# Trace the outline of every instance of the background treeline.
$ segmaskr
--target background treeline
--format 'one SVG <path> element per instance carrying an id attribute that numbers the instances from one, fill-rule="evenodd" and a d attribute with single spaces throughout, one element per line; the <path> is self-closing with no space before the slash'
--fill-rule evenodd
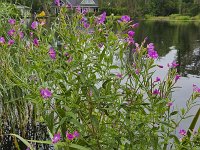
<path id="1" fill-rule="evenodd" d="M 106 9 L 107 13 L 114 13 L 115 15 L 119 15 L 127 13 L 133 16 L 137 16 L 141 17 L 146 15 L 161 16 L 168 16 L 172 14 L 177 14 L 193 16 L 200 14 L 200 0 L 105 0 L 99 0 L 100 9 L 103 11 L 104 9 L 105 11 Z"/>
<path id="2" fill-rule="evenodd" d="M 194 16 L 200 14 L 200 0 L 99 0 L 100 12 L 105 11 L 109 14 L 115 13 L 113 14 L 117 15 L 128 14 L 132 16 L 142 17 L 146 15 L 159 16 L 168 16 L 172 14 L 178 14 L 183 15 Z M 2 1 L 9 2 L 17 4 L 22 4 L 31 7 L 33 12 L 38 12 L 49 8 L 53 1 L 54 0 L 0 0 Z"/>

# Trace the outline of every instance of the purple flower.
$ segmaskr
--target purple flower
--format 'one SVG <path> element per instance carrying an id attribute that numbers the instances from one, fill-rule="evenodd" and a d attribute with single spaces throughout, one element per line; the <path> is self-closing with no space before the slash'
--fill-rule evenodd
<path id="1" fill-rule="evenodd" d="M 11 39 L 11 40 L 8 41 L 8 44 L 9 46 L 13 45 L 15 41 Z"/>
<path id="2" fill-rule="evenodd" d="M 155 52 L 155 48 L 153 43 L 151 43 L 147 45 L 148 53 L 148 57 L 154 59 L 158 58 L 158 54 L 156 50 Z"/>
<path id="3" fill-rule="evenodd" d="M 54 144 L 60 141 L 61 137 L 60 133 L 57 133 L 56 135 L 55 133 L 52 139 L 52 143 Z"/>
<path id="4" fill-rule="evenodd" d="M 155 51 L 148 51 L 148 57 L 155 59 L 158 58 L 158 53 Z"/>
<path id="5" fill-rule="evenodd" d="M 56 52 L 53 47 L 50 47 L 49 52 L 48 52 L 50 57 L 53 59 L 56 59 Z"/>
<path id="6" fill-rule="evenodd" d="M 104 23 L 106 19 L 106 12 L 103 12 L 97 20 L 97 23 L 100 24 L 104 24 Z"/>
<path id="7" fill-rule="evenodd" d="M 135 71 L 136 74 L 139 74 L 140 72 L 139 68 L 138 70 L 137 68 Z"/>
<path id="8" fill-rule="evenodd" d="M 171 107 L 173 104 L 173 102 L 168 102 L 167 105 L 169 107 Z"/>
<path id="9" fill-rule="evenodd" d="M 160 78 L 158 77 L 155 78 L 157 79 L 153 82 L 159 82 L 160 80 Z"/>
<path id="10" fill-rule="evenodd" d="M 197 85 L 193 84 L 193 91 L 199 93 L 200 93 L 200 88 L 197 87 Z"/>
<path id="11" fill-rule="evenodd" d="M 26 150 L 30 150 L 29 146 L 28 148 L 27 146 Z"/>
<path id="12" fill-rule="evenodd" d="M 122 74 L 118 73 L 117 72 L 116 76 L 119 80 L 120 79 L 124 76 Z"/>
<path id="13" fill-rule="evenodd" d="M 133 28 L 137 28 L 139 25 L 139 23 L 136 23 L 130 26 Z"/>
<path id="14" fill-rule="evenodd" d="M 120 21 L 125 22 L 126 23 L 130 21 L 130 16 L 126 15 L 125 15 L 121 17 Z"/>
<path id="15" fill-rule="evenodd" d="M 179 134 L 185 136 L 186 135 L 186 131 L 184 129 L 180 129 L 182 130 L 179 130 Z"/>
<path id="16" fill-rule="evenodd" d="M 68 140 L 73 140 L 74 138 L 74 134 L 69 134 L 71 133 L 66 132 L 66 136 Z"/>
<path id="17" fill-rule="evenodd" d="M 105 45 L 103 43 L 99 43 L 98 46 L 100 48 L 101 48 Z"/>
<path id="18" fill-rule="evenodd" d="M 14 25 L 16 22 L 16 20 L 14 19 L 10 19 L 8 20 L 9 24 Z"/>
<path id="19" fill-rule="evenodd" d="M 135 33 L 135 32 L 131 30 L 132 31 L 128 31 L 128 35 L 129 37 L 133 37 Z"/>
<path id="20" fill-rule="evenodd" d="M 71 55 L 67 61 L 68 63 L 72 62 L 73 58 Z"/>
<path id="21" fill-rule="evenodd" d="M 74 131 L 74 134 L 73 132 L 74 137 L 79 137 L 81 135 L 77 132 L 79 131 Z"/>
<path id="22" fill-rule="evenodd" d="M 33 41 L 34 46 L 38 46 L 37 47 L 39 46 L 39 41 L 36 37 Z"/>
<path id="23" fill-rule="evenodd" d="M 89 28 L 90 26 L 90 24 L 86 22 L 84 22 L 83 25 L 85 28 Z"/>
<path id="24" fill-rule="evenodd" d="M 30 32 L 30 36 L 33 37 L 33 32 Z"/>
<path id="25" fill-rule="evenodd" d="M 0 37 L 0 44 L 4 44 L 5 42 L 5 41 L 4 37 Z"/>
<path id="26" fill-rule="evenodd" d="M 19 33 L 19 37 L 22 39 L 24 36 L 24 34 L 21 30 Z"/>
<path id="27" fill-rule="evenodd" d="M 72 9 L 73 8 L 71 3 L 67 3 L 66 7 L 69 9 Z"/>
<path id="28" fill-rule="evenodd" d="M 9 35 L 12 36 L 14 35 L 15 31 L 14 29 L 10 29 L 8 32 Z"/>
<path id="29" fill-rule="evenodd" d="M 89 10 L 88 9 L 84 9 L 82 13 L 84 15 L 86 15 L 87 14 Z"/>
<path id="30" fill-rule="evenodd" d="M 24 24 L 25 22 L 25 20 L 21 19 L 20 22 L 20 24 Z"/>
<path id="31" fill-rule="evenodd" d="M 52 97 L 52 93 L 49 89 L 45 88 L 46 89 L 40 89 L 40 93 L 41 95 L 44 99 L 48 99 L 48 98 Z"/>
<path id="32" fill-rule="evenodd" d="M 152 94 L 157 95 L 161 92 L 157 89 L 155 89 Z"/>
<path id="33" fill-rule="evenodd" d="M 134 38 L 129 36 L 127 39 L 128 44 L 130 45 L 135 43 L 134 39 L 132 39 Z"/>
<path id="34" fill-rule="evenodd" d="M 172 68 L 175 68 L 180 65 L 175 62 L 177 61 L 173 61 L 171 65 Z"/>
<path id="35" fill-rule="evenodd" d="M 33 29 L 37 29 L 37 28 L 39 24 L 37 21 L 33 21 L 35 22 L 32 22 L 31 27 Z"/>
<path id="36" fill-rule="evenodd" d="M 176 75 L 175 78 L 175 82 L 177 82 L 180 78 L 181 76 L 180 75 Z"/>
<path id="37" fill-rule="evenodd" d="M 76 7 L 76 12 L 80 13 L 81 12 L 81 8 L 80 5 Z"/>
<path id="38" fill-rule="evenodd" d="M 60 0 L 54 0 L 55 5 L 60 6 Z"/>

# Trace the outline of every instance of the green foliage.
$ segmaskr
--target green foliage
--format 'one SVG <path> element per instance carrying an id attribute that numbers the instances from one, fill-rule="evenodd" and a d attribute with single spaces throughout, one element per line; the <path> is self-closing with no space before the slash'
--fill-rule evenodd
<path id="1" fill-rule="evenodd" d="M 7 42 L 0 45 L 1 49 L 0 82 L 1 99 L 3 115 L 7 117 L 4 121 L 11 119 L 13 123 L 17 123 L 23 129 L 29 116 L 35 122 L 43 120 L 48 128 L 51 139 L 55 133 L 61 133 L 62 140 L 53 146 L 58 149 L 93 149 L 97 150 L 112 149 L 163 149 L 170 146 L 176 149 L 185 146 L 191 149 L 199 146 L 188 138 L 187 143 L 180 142 L 174 133 L 180 122 L 186 118 L 189 111 L 194 106 L 199 93 L 194 92 L 187 103 L 187 109 L 179 113 L 179 111 L 173 109 L 168 105 L 171 101 L 171 94 L 175 87 L 177 71 L 174 67 L 170 67 L 167 75 L 162 81 L 154 82 L 154 71 L 159 69 L 155 63 L 153 58 L 149 57 L 149 49 L 145 40 L 141 44 L 136 47 L 127 42 L 128 35 L 127 32 L 130 26 L 130 22 L 118 22 L 112 17 L 106 20 L 106 24 L 98 24 L 96 16 L 87 17 L 80 13 L 70 14 L 66 8 L 61 8 L 61 12 L 52 24 L 50 29 L 44 28 L 40 23 L 36 29 L 30 31 L 27 25 L 19 23 L 19 19 L 15 25 L 8 25 L 5 29 L 5 33 L 14 28 L 16 32 L 23 31 L 26 36 L 22 40 L 17 33 L 13 38 L 4 34 Z M 53 144 L 52 141 L 37 141 L 27 140 L 12 133 L 30 148 L 29 142 L 44 143 Z M 79 137 L 72 140 L 66 139 L 66 130 L 70 133 L 76 130 L 80 133 Z M 45 88 L 51 91 L 52 95 L 48 97 L 43 97 L 41 90 Z M 49 49 L 51 47 L 55 48 L 56 58 L 52 59 Z M 84 17 L 90 25 L 90 28 L 84 28 L 82 21 Z M 9 45 L 7 41 L 12 38 L 16 41 L 13 45 Z M 39 45 L 32 43 L 36 37 L 39 41 Z M 180 121 L 176 122 L 174 117 L 180 115 Z M 129 52 L 132 62 L 126 57 Z M 33 31 L 33 37 L 29 35 Z M 155 89 L 160 92 L 154 93 Z M 135 52 L 132 49 L 134 46 Z"/>
<path id="2" fill-rule="evenodd" d="M 104 12 L 104 11 L 109 15 L 113 14 L 116 15 L 121 15 L 125 14 L 126 10 L 126 8 L 117 8 L 107 7 L 103 7 L 99 9 L 100 12 Z"/>

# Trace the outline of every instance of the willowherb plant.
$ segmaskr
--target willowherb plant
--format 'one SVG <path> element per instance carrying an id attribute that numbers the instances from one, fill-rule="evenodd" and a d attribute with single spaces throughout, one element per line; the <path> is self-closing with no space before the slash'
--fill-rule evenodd
<path id="1" fill-rule="evenodd" d="M 133 22 L 129 16 L 123 16 L 117 21 L 112 18 L 107 19 L 105 12 L 99 16 L 87 17 L 86 12 L 82 13 L 78 11 L 74 13 L 69 13 L 67 8 L 61 7 L 60 13 L 55 21 L 49 29 L 44 28 L 42 24 L 35 20 L 31 25 L 30 31 L 14 20 L 9 20 L 10 25 L 5 34 L 0 37 L 1 55 L 1 72 L 0 76 L 6 80 L 1 80 L 1 84 L 4 89 L 2 93 L 4 99 L 5 90 L 12 89 L 11 93 L 18 89 L 20 96 L 14 95 L 18 100 L 14 102 L 24 103 L 24 108 L 28 104 L 33 105 L 36 120 L 44 121 L 49 130 L 51 140 L 42 143 L 53 144 L 58 149 L 66 148 L 89 149 L 165 149 L 169 147 L 173 149 L 182 148 L 199 148 L 198 142 L 199 132 L 194 134 L 192 140 L 185 130 L 178 132 L 185 137 L 180 142 L 174 132 L 181 122 L 175 122 L 174 117 L 178 112 L 173 110 L 172 105 L 171 93 L 176 83 L 180 77 L 177 73 L 176 67 L 179 65 L 173 62 L 166 66 L 155 64 L 154 60 L 158 58 L 158 54 L 153 43 L 147 43 L 147 38 L 140 44 L 136 43 L 134 37 L 135 32 L 134 29 L 139 25 Z M 195 103 L 195 99 L 198 97 L 200 92 L 197 86 L 194 86 L 194 92 L 188 102 L 188 108 L 181 116 L 181 120 L 185 118 L 188 112 Z M 153 78 L 154 71 L 161 69 L 170 69 L 167 75 L 163 80 L 159 77 Z M 34 148 L 21 138 L 30 149 Z M 37 142 L 41 143 L 43 141 L 35 141 L 30 139 L 29 142 Z M 6 98 L 12 100 L 12 96 Z"/>

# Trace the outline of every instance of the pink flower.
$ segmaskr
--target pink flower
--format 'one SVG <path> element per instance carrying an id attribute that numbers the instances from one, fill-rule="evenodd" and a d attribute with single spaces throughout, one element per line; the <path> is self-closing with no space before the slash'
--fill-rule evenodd
<path id="1" fill-rule="evenodd" d="M 10 19 L 8 20 L 9 24 L 14 25 L 16 22 L 16 20 L 14 19 Z"/>
<path id="2" fill-rule="evenodd" d="M 180 78 L 181 76 L 180 75 L 176 75 L 175 78 L 175 82 L 177 82 Z"/>
<path id="3" fill-rule="evenodd" d="M 139 23 L 136 23 L 130 26 L 133 28 L 137 28 L 139 25 Z"/>
<path id="4" fill-rule="evenodd" d="M 79 131 L 74 131 L 74 133 L 72 135 L 70 132 L 69 134 L 67 130 L 66 134 L 66 138 L 69 140 L 74 140 L 72 139 L 77 138 L 81 135 L 77 132 Z"/>
<path id="5" fill-rule="evenodd" d="M 67 139 L 69 140 L 73 140 L 74 139 L 74 135 L 67 132 L 66 135 Z"/>
<path id="6" fill-rule="evenodd" d="M 48 52 L 50 57 L 53 59 L 56 59 L 56 52 L 53 47 L 50 47 L 49 52 Z"/>
<path id="7" fill-rule="evenodd" d="M 160 80 L 160 78 L 158 77 L 155 78 L 157 79 L 153 82 L 159 82 Z"/>
<path id="8" fill-rule="evenodd" d="M 81 135 L 77 132 L 79 131 L 74 131 L 74 134 L 73 132 L 74 137 L 79 137 Z"/>
<path id="9" fill-rule="evenodd" d="M 135 71 L 136 74 L 139 74 L 140 72 L 139 68 L 138 70 L 137 68 Z"/>
<path id="10" fill-rule="evenodd" d="M 12 36 L 14 35 L 15 31 L 14 29 L 10 29 L 8 32 L 9 35 Z"/>
<path id="11" fill-rule="evenodd" d="M 186 131 L 184 129 L 180 129 L 182 130 L 179 130 L 179 134 L 185 136 L 186 135 Z"/>
<path id="12" fill-rule="evenodd" d="M 8 43 L 9 46 L 13 45 L 15 41 L 13 40 L 9 40 Z"/>
<path id="13" fill-rule="evenodd" d="M 33 37 L 33 32 L 30 32 L 30 36 Z"/>
<path id="14" fill-rule="evenodd" d="M 118 73 L 117 72 L 116 76 L 119 80 L 120 79 L 124 76 L 122 74 Z"/>
<path id="15" fill-rule="evenodd" d="M 66 7 L 69 9 L 72 9 L 73 7 L 71 3 L 67 3 Z"/>
<path id="16" fill-rule="evenodd" d="M 52 143 L 54 144 L 60 141 L 61 138 L 60 133 L 57 133 L 56 135 L 55 133 L 52 139 Z"/>
<path id="17" fill-rule="evenodd" d="M 71 55 L 67 61 L 69 63 L 71 63 L 73 59 L 73 57 Z"/>
<path id="18" fill-rule="evenodd" d="M 0 44 L 5 44 L 5 41 L 4 37 L 0 37 Z"/>
<path id="19" fill-rule="evenodd" d="M 175 62 L 177 61 L 173 61 L 171 64 L 167 64 L 168 67 L 175 68 L 180 65 Z"/>
<path id="20" fill-rule="evenodd" d="M 52 93 L 49 89 L 45 88 L 46 89 L 40 89 L 40 93 L 41 95 L 44 99 L 48 99 L 48 98 L 52 97 Z"/>
<path id="21" fill-rule="evenodd" d="M 87 14 L 89 10 L 88 9 L 84 9 L 82 12 L 83 15 L 86 15 Z"/>
<path id="22" fill-rule="evenodd" d="M 197 85 L 193 84 L 193 91 L 199 93 L 200 93 L 200 88 L 197 87 Z"/>
<path id="23" fill-rule="evenodd" d="M 168 102 L 167 105 L 169 107 L 171 107 L 173 104 L 173 102 Z"/>
<path id="24" fill-rule="evenodd" d="M 31 28 L 35 30 L 35 28 L 36 30 L 39 24 L 37 21 L 34 21 L 33 23 L 32 21 Z"/>
<path id="25" fill-rule="evenodd" d="M 125 15 L 121 17 L 120 21 L 121 23 L 121 21 L 126 23 L 130 21 L 131 20 L 130 16 L 126 15 Z"/>
<path id="26" fill-rule="evenodd" d="M 155 50 L 154 44 L 152 43 L 151 43 L 147 45 L 148 53 L 148 57 L 155 59 L 158 58 L 158 54 Z"/>
<path id="27" fill-rule="evenodd" d="M 24 34 L 21 30 L 19 33 L 19 37 L 22 39 L 24 36 Z"/>
<path id="28" fill-rule="evenodd" d="M 60 6 L 60 0 L 54 0 L 55 5 Z"/>
<path id="29" fill-rule="evenodd" d="M 34 46 L 38 46 L 37 47 L 39 46 L 39 41 L 36 37 L 33 41 Z"/>
<path id="30" fill-rule="evenodd" d="M 129 37 L 133 37 L 135 33 L 134 31 L 128 31 L 128 35 Z"/>
<path id="31" fill-rule="evenodd" d="M 134 38 L 129 36 L 127 39 L 128 44 L 130 45 L 135 43 L 134 39 L 132 39 Z"/>
<path id="32" fill-rule="evenodd" d="M 90 26 L 90 24 L 86 22 L 83 22 L 84 29 L 85 28 L 89 28 Z"/>
<path id="33" fill-rule="evenodd" d="M 155 89 L 152 94 L 157 95 L 161 92 L 157 89 Z"/>
<path id="34" fill-rule="evenodd" d="M 76 12 L 80 13 L 81 12 L 81 8 L 80 5 L 76 7 Z"/>
<path id="35" fill-rule="evenodd" d="M 104 24 L 104 23 L 106 19 L 106 12 L 103 12 L 99 17 L 98 19 L 97 17 L 97 23 L 100 24 Z"/>

